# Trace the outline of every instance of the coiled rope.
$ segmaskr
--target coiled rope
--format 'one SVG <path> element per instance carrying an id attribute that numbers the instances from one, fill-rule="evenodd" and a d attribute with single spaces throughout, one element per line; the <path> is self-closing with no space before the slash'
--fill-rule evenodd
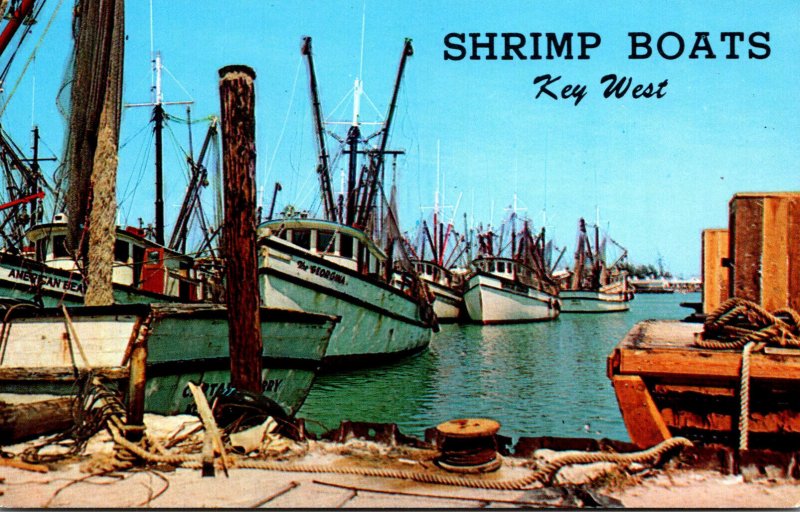
<path id="1" fill-rule="evenodd" d="M 557 457 L 529 475 L 520 479 L 502 481 L 480 480 L 417 471 L 351 467 L 334 467 L 316 464 L 287 464 L 278 462 L 245 458 L 231 453 L 228 459 L 232 467 L 276 471 L 312 473 L 332 473 L 409 480 L 424 483 L 496 490 L 520 490 L 538 482 L 542 484 L 551 480 L 559 469 L 569 464 L 585 464 L 598 462 L 635 463 L 656 462 L 666 453 L 676 448 L 693 445 L 689 440 L 681 437 L 674 437 L 643 451 L 625 454 L 604 452 L 572 453 Z M 202 454 L 173 454 L 165 455 L 149 452 L 140 446 L 125 439 L 114 425 L 109 422 L 108 426 L 114 441 L 125 449 L 149 462 L 179 465 L 189 468 L 200 468 L 202 464 Z"/>
<path id="2" fill-rule="evenodd" d="M 698 347 L 709 349 L 742 349 L 742 362 L 740 380 L 739 450 L 747 450 L 749 439 L 750 384 L 750 357 L 752 352 L 758 352 L 768 345 L 784 347 L 800 348 L 800 314 L 791 308 L 782 308 L 771 313 L 754 302 L 739 298 L 730 298 L 707 316 L 701 339 L 695 340 Z"/>

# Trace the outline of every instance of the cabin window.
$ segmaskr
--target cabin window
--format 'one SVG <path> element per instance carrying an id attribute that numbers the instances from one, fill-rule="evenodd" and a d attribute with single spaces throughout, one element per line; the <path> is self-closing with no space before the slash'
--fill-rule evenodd
<path id="1" fill-rule="evenodd" d="M 160 262 L 159 252 L 158 250 L 154 250 L 152 251 L 148 251 L 147 256 L 147 263 L 150 264 L 159 264 Z"/>
<path id="2" fill-rule="evenodd" d="M 278 234 L 278 237 L 284 240 L 287 240 L 287 230 L 280 230 Z"/>
<path id="3" fill-rule="evenodd" d="M 55 258 L 66 257 L 70 256 L 66 248 L 66 236 L 62 235 L 58 236 L 53 236 L 53 257 Z"/>
<path id="4" fill-rule="evenodd" d="M 310 249 L 310 231 L 306 230 L 292 230 L 292 243 L 296 245 L 306 249 Z"/>
<path id="5" fill-rule="evenodd" d="M 47 239 L 42 239 L 35 242 L 36 254 L 36 259 L 41 262 L 45 261 L 46 256 L 47 252 Z"/>
<path id="6" fill-rule="evenodd" d="M 495 266 L 494 261 L 488 263 L 488 271 L 490 272 L 494 272 L 495 270 Z"/>
<path id="7" fill-rule="evenodd" d="M 129 243 L 121 240 L 116 240 L 114 248 L 114 260 L 123 263 L 127 263 L 129 259 L 130 247 Z"/>
<path id="8" fill-rule="evenodd" d="M 505 263 L 503 262 L 497 262 L 497 271 L 501 273 L 504 273 L 505 271 Z"/>
<path id="9" fill-rule="evenodd" d="M 316 248 L 318 252 L 333 253 L 335 248 L 334 245 L 334 232 L 330 231 L 317 231 L 317 239 Z"/>
<path id="10" fill-rule="evenodd" d="M 349 235 L 343 234 L 339 234 L 339 252 L 342 257 L 352 258 L 353 254 L 353 238 Z"/>
<path id="11" fill-rule="evenodd" d="M 433 270 L 431 265 L 429 264 L 427 264 L 426 267 L 426 273 L 427 275 L 431 275 L 433 274 Z"/>

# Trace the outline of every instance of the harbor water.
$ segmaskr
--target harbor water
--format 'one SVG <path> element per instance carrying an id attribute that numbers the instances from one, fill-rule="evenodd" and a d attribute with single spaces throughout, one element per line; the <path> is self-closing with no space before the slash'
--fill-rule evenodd
<path id="1" fill-rule="evenodd" d="M 387 367 L 319 376 L 299 414 L 305 419 L 310 430 L 318 433 L 338 426 L 341 420 L 388 423 L 396 423 L 404 434 L 422 437 L 425 429 L 451 419 L 463 417 L 487 417 L 501 422 L 500 434 L 516 439 L 522 436 L 545 436 L 607 438 L 629 441 L 611 384 L 606 375 L 606 357 L 634 324 L 645 319 L 682 319 L 692 311 L 680 306 L 680 302 L 700 302 L 700 294 L 638 294 L 628 312 L 603 314 L 562 314 L 556 321 L 501 326 L 445 325 L 433 336 L 430 349 L 417 356 Z"/>

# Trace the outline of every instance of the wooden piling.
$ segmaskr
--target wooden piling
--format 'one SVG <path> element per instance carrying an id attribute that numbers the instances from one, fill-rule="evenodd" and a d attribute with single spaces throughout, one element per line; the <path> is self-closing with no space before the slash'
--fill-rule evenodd
<path id="1" fill-rule="evenodd" d="M 702 231 L 702 251 L 703 313 L 708 314 L 729 298 L 729 279 L 727 265 L 729 246 L 729 233 L 727 229 L 707 229 Z"/>
<path id="2" fill-rule="evenodd" d="M 224 245 L 227 271 L 226 284 L 230 350 L 231 384 L 238 389 L 261 393 L 262 347 L 259 312 L 260 302 L 257 283 L 257 268 L 255 202 L 255 99 L 254 86 L 255 72 L 247 66 L 234 65 L 220 68 L 221 127 L 223 147 L 224 207 L 225 212 L 224 229 Z"/>
<path id="3" fill-rule="evenodd" d="M 752 300 L 770 311 L 786 307 L 800 310 L 800 251 L 798 247 L 800 240 L 800 192 L 782 192 L 778 193 L 736 193 L 729 204 L 730 255 L 732 262 L 730 273 L 731 296 Z"/>

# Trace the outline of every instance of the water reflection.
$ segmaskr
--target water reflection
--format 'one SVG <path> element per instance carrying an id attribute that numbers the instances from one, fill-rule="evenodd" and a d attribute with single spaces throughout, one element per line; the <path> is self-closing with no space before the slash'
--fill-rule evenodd
<path id="1" fill-rule="evenodd" d="M 299 415 L 320 423 L 327 429 L 337 426 L 342 419 L 376 422 L 396 422 L 404 433 L 422 437 L 425 428 L 458 417 L 488 417 L 501 421 L 501 433 L 511 437 L 544 435 L 628 439 L 606 371 L 606 356 L 636 321 L 652 318 L 683 318 L 690 310 L 678 306 L 681 301 L 699 301 L 699 294 L 670 295 L 640 295 L 635 299 L 629 312 L 609 314 L 565 314 L 553 322 L 502 326 L 446 325 L 434 337 L 429 350 L 413 358 L 388 367 L 319 377 Z"/>

